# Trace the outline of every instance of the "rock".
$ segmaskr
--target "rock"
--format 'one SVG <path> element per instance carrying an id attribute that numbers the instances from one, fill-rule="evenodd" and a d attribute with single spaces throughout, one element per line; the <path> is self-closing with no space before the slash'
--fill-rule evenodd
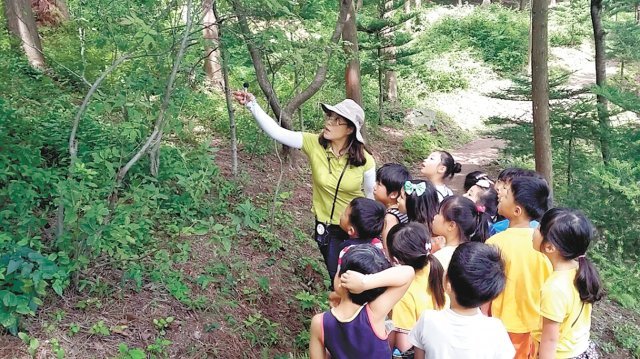
<path id="1" fill-rule="evenodd" d="M 405 117 L 404 121 L 408 124 L 418 127 L 423 126 L 427 126 L 430 130 L 434 129 L 435 125 L 436 116 L 436 112 L 430 109 L 426 108 L 417 108 L 411 110 Z"/>

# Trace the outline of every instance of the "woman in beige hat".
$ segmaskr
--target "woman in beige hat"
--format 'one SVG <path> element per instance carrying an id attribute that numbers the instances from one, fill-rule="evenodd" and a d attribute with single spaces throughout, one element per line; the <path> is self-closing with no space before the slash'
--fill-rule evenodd
<path id="1" fill-rule="evenodd" d="M 340 244 L 349 237 L 339 226 L 340 215 L 354 198 L 365 196 L 373 199 L 373 189 L 375 185 L 375 161 L 366 148 L 361 129 L 364 124 L 364 111 L 357 103 L 349 98 L 335 105 L 321 104 L 325 114 L 324 129 L 318 134 L 287 130 L 278 125 L 259 105 L 252 94 L 242 91 L 237 91 L 232 94 L 238 102 L 248 108 L 261 128 L 273 139 L 289 147 L 301 149 L 309 159 L 312 176 L 312 210 L 316 219 L 316 224 L 314 237 L 322 254 L 329 273 L 331 284 L 336 273 Z"/>

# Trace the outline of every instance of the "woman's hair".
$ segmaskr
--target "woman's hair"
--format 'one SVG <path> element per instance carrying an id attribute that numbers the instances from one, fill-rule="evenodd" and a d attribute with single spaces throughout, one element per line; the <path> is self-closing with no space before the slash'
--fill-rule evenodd
<path id="1" fill-rule="evenodd" d="M 479 210 L 479 209 L 473 201 L 465 197 L 458 195 L 454 195 L 445 198 L 440 205 L 440 213 L 446 221 L 452 221 L 456 223 L 458 229 L 460 242 L 472 241 L 477 242 L 484 242 L 489 236 L 489 223 L 491 216 L 485 212 Z"/>
<path id="2" fill-rule="evenodd" d="M 395 225 L 389 232 L 387 239 L 387 244 L 390 256 L 395 258 L 402 264 L 408 265 L 412 267 L 416 270 L 424 269 L 429 264 L 429 274 L 428 278 L 429 290 L 433 298 L 435 308 L 441 309 L 445 306 L 444 286 L 443 282 L 444 270 L 441 264 L 425 247 L 430 240 L 430 234 L 426 226 L 420 223 L 412 222 Z"/>
<path id="3" fill-rule="evenodd" d="M 429 180 L 409 180 L 408 182 L 415 184 L 425 183 L 426 188 L 424 193 L 420 196 L 415 192 L 408 194 L 405 191 L 407 216 L 410 221 L 418 222 L 426 225 L 430 233 L 432 233 L 432 223 L 433 219 L 437 213 L 438 205 L 438 197 L 436 188 Z"/>
<path id="4" fill-rule="evenodd" d="M 352 128 L 353 130 L 349 136 L 346 143 L 348 143 L 348 164 L 355 167 L 363 166 L 366 162 L 365 151 L 371 154 L 371 153 L 365 145 L 357 140 L 356 135 L 356 129 L 354 124 L 350 121 L 345 119 L 347 123 L 348 128 Z M 321 146 L 326 149 L 329 145 L 330 141 L 324 138 L 323 134 L 321 133 L 318 140 Z"/>
<path id="5" fill-rule="evenodd" d="M 595 235 L 595 231 L 589 220 L 579 211 L 567 208 L 553 208 L 546 212 L 541 219 L 540 230 L 543 238 L 542 243 L 548 242 L 555 246 L 562 257 L 567 260 L 577 259 L 579 264 L 578 272 L 574 283 L 580 295 L 581 300 L 588 303 L 593 303 L 601 299 L 604 295 L 604 289 L 599 275 L 596 269 L 593 265 L 585 256 L 589 246 Z"/>
<path id="6" fill-rule="evenodd" d="M 455 250 L 451 259 L 447 273 L 448 279 L 455 296 L 456 301 L 462 306 L 466 308 L 475 308 L 494 299 L 503 291 L 506 282 L 505 265 L 499 250 L 493 246 L 481 243 L 473 242 L 461 243 Z"/>
<path id="7" fill-rule="evenodd" d="M 364 274 L 375 274 L 391 267 L 391 265 L 384 255 L 381 250 L 370 244 L 352 245 L 343 257 L 338 275 L 341 275 L 349 270 L 355 271 Z M 386 291 L 387 287 L 379 287 L 356 294 L 349 292 L 349 297 L 351 301 L 359 305 L 363 305 L 374 300 Z"/>
<path id="8" fill-rule="evenodd" d="M 461 164 L 455 161 L 452 155 L 446 151 L 442 150 L 438 151 L 441 155 L 441 164 L 445 166 L 446 170 L 443 175 L 443 179 L 450 178 L 455 174 L 461 172 Z"/>
<path id="9" fill-rule="evenodd" d="M 485 180 L 489 180 L 487 181 L 493 182 L 489 177 L 487 173 L 483 171 L 474 171 L 469 173 L 468 173 L 465 178 L 464 187 L 464 191 L 466 192 L 479 181 L 484 179 Z"/>

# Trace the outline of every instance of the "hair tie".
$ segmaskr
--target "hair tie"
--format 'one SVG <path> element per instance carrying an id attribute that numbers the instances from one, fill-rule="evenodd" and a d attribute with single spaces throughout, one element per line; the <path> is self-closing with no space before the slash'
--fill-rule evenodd
<path id="1" fill-rule="evenodd" d="M 582 254 L 584 255 L 577 256 L 576 259 L 586 259 L 586 254 Z"/>
<path id="2" fill-rule="evenodd" d="M 487 208 L 483 205 L 476 205 L 476 209 L 478 213 L 485 213 L 486 209 Z"/>

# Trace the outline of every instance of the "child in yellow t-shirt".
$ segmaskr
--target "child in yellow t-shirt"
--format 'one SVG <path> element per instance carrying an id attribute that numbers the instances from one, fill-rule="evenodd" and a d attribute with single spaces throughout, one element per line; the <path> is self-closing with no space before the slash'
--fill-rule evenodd
<path id="1" fill-rule="evenodd" d="M 516 358 L 528 358 L 533 349 L 532 331 L 538 328 L 540 319 L 540 292 L 542 285 L 552 271 L 551 264 L 545 256 L 532 248 L 533 230 L 530 226 L 530 221 L 539 219 L 549 206 L 550 198 L 550 191 L 546 181 L 536 177 L 515 177 L 503 190 L 499 199 L 498 212 L 509 221 L 509 228 L 489 238 L 485 243 L 494 245 L 500 249 L 505 261 L 505 269 L 507 280 L 504 291 L 490 304 L 491 315 L 502 320 L 516 349 Z"/>
<path id="2" fill-rule="evenodd" d="M 449 306 L 446 302 L 443 282 L 444 272 L 440 262 L 427 250 L 426 245 L 430 239 L 430 233 L 425 225 L 414 222 L 403 224 L 398 224 L 391 229 L 388 236 L 388 248 L 392 261 L 404 265 L 411 266 L 415 271 L 415 276 L 409 288 L 403 297 L 393 308 L 391 318 L 395 327 L 389 338 L 389 343 L 392 349 L 396 348 L 401 352 L 405 352 L 414 346 L 408 341 L 408 334 L 417 322 L 421 313 L 426 310 L 440 310 Z"/>
<path id="3" fill-rule="evenodd" d="M 534 338 L 539 345 L 539 358 L 594 358 L 595 347 L 589 339 L 591 319 L 592 304 L 604 296 L 602 284 L 596 269 L 584 256 L 594 235 L 594 229 L 582 213 L 566 208 L 554 208 L 545 213 L 538 228 L 534 231 L 533 247 L 549 258 L 554 270 L 542 287 L 541 302 L 542 330 L 534 332 Z"/>

